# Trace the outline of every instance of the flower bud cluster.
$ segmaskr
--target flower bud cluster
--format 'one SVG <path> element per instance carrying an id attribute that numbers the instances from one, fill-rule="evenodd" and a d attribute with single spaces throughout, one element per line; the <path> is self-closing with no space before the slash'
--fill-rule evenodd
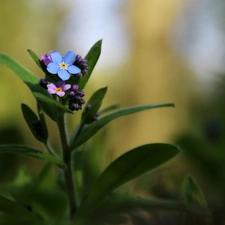
<path id="1" fill-rule="evenodd" d="M 88 67 L 87 60 L 83 59 L 80 55 L 76 55 L 76 59 L 74 63 L 74 65 L 81 69 L 81 71 L 78 75 L 77 73 L 77 76 L 81 77 L 85 75 L 86 73 L 87 75 Z"/>
<path id="2" fill-rule="evenodd" d="M 78 85 L 73 85 L 71 89 L 71 90 L 68 95 L 69 99 L 69 109 L 73 111 L 75 110 L 77 111 L 82 109 L 82 105 L 86 102 L 85 101 L 83 98 L 85 94 L 83 93 L 85 92 L 79 91 L 79 89 Z"/>

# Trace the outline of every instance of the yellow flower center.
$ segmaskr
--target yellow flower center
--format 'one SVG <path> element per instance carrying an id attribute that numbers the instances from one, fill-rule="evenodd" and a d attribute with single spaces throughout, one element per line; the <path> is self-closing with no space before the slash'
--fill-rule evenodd
<path id="1" fill-rule="evenodd" d="M 62 92 L 62 88 L 60 87 L 58 88 L 56 88 L 56 92 Z"/>
<path id="2" fill-rule="evenodd" d="M 63 62 L 60 64 L 60 68 L 63 69 L 67 69 L 67 64 Z"/>

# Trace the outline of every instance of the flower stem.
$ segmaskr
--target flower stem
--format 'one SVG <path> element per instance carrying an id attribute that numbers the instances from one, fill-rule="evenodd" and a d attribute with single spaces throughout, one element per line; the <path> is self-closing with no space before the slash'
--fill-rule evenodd
<path id="1" fill-rule="evenodd" d="M 66 168 L 64 170 L 64 174 L 65 188 L 69 203 L 70 213 L 70 217 L 72 218 L 76 211 L 75 196 L 74 184 L 73 180 L 72 163 L 71 156 L 71 152 L 69 148 L 66 131 L 65 120 L 65 119 L 64 115 L 59 116 L 57 123 L 59 132 L 59 133 L 61 144 L 61 149 L 64 163 L 66 164 Z"/>
<path id="2" fill-rule="evenodd" d="M 54 151 L 48 143 L 47 142 L 42 144 L 44 145 L 44 146 L 47 152 L 52 155 L 58 158 L 59 157 L 56 153 L 55 151 L 54 153 Z"/>

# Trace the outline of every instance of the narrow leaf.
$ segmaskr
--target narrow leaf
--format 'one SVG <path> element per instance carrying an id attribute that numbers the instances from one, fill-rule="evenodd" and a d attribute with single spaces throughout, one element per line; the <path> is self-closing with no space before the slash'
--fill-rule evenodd
<path id="1" fill-rule="evenodd" d="M 30 72 L 24 68 L 17 62 L 12 58 L 6 55 L 2 54 L 0 54 L 0 63 L 4 65 L 9 68 L 19 76 L 22 80 L 32 91 L 36 91 L 40 90 L 41 87 L 38 85 L 39 79 L 34 75 Z"/>
<path id="2" fill-rule="evenodd" d="M 18 216 L 20 218 L 24 218 L 22 217 L 32 220 L 37 220 L 37 218 L 27 210 L 23 207 L 17 203 L 10 200 L 2 196 L 0 196 L 0 212 L 1 212 Z"/>
<path id="3" fill-rule="evenodd" d="M 22 156 L 26 156 L 34 158 L 42 159 L 49 162 L 53 163 L 60 166 L 64 166 L 65 165 L 64 162 L 57 158 L 47 153 L 40 150 L 35 149 L 30 147 L 18 145 L 0 145 L 0 153 L 5 153 L 21 155 Z"/>
<path id="4" fill-rule="evenodd" d="M 212 224 L 210 210 L 208 209 L 207 202 L 201 189 L 197 182 L 191 175 L 187 176 L 183 183 L 182 187 L 181 198 L 182 202 L 186 205 L 192 205 L 197 207 L 201 207 L 203 210 L 204 208 L 207 213 L 203 216 L 201 216 L 193 214 L 193 212 L 185 212 L 181 221 L 182 223 L 191 224 L 195 224 L 193 223 L 200 224 Z"/>
<path id="5" fill-rule="evenodd" d="M 39 82 L 39 78 L 38 78 L 30 72 L 23 67 L 17 62 L 12 58 L 6 55 L 2 54 L 0 54 L 0 63 L 4 65 L 10 69 L 14 72 L 15 72 L 18 77 L 27 85 L 32 92 L 38 92 L 50 98 L 52 98 L 52 96 L 47 93 L 47 91 L 38 84 Z M 40 105 L 46 114 L 49 115 L 50 118 L 55 121 L 56 119 L 56 112 L 52 106 L 50 104 L 50 106 L 45 102 L 42 101 Z"/>
<path id="6" fill-rule="evenodd" d="M 173 145 L 161 143 L 156 143 L 154 144 L 149 144 L 138 147 L 132 150 L 127 152 L 118 158 L 113 162 L 106 168 L 96 181 L 91 188 L 89 192 L 81 204 L 77 214 L 80 215 L 87 213 L 95 209 L 104 199 L 108 194 L 120 186 L 129 181 L 141 175 L 146 172 L 151 170 L 159 166 L 172 158 L 179 153 L 179 149 Z"/>
<path id="7" fill-rule="evenodd" d="M 78 85 L 80 90 L 83 90 L 90 77 L 95 66 L 98 60 L 101 53 L 102 40 L 98 40 L 93 46 L 88 53 L 85 58 L 87 60 L 88 66 L 88 73 L 79 80 Z"/>
<path id="8" fill-rule="evenodd" d="M 190 204 L 185 204 L 179 201 L 164 200 L 160 200 L 145 198 L 138 197 L 126 194 L 113 193 L 109 195 L 108 195 L 99 207 L 93 212 L 94 216 L 98 216 L 101 217 L 101 215 L 105 215 L 115 213 L 127 213 L 127 214 L 133 211 L 138 208 L 139 209 L 146 211 L 152 212 L 152 210 L 161 210 L 169 212 L 170 211 L 188 212 L 192 213 L 196 215 L 207 216 L 208 212 L 205 208 L 200 207 L 196 207 L 196 205 Z M 91 217 L 90 215 L 87 217 Z"/>
<path id="9" fill-rule="evenodd" d="M 166 103 L 164 104 L 159 104 L 147 105 L 137 106 L 129 108 L 122 109 L 111 113 L 99 118 L 99 120 L 90 125 L 86 126 L 79 136 L 78 138 L 74 139 L 75 138 L 75 134 L 74 132 L 71 138 L 71 149 L 73 149 L 79 146 L 88 140 L 93 136 L 102 128 L 111 121 L 117 118 L 131 114 L 142 111 L 144 110 L 157 108 L 162 107 L 174 107 L 174 104 L 172 103 Z"/>
<path id="10" fill-rule="evenodd" d="M 45 143 L 47 142 L 48 136 L 48 132 L 47 125 L 45 119 L 44 112 L 41 107 L 40 104 L 37 104 L 37 108 L 39 116 L 42 126 Z"/>
<path id="11" fill-rule="evenodd" d="M 44 102 L 50 104 L 52 107 L 57 108 L 63 111 L 63 112 L 67 112 L 72 114 L 74 113 L 62 104 L 57 101 L 46 96 L 42 94 L 37 92 L 33 92 L 33 94 L 38 101 L 40 102 Z"/>
<path id="12" fill-rule="evenodd" d="M 39 68 L 41 68 L 43 71 L 43 69 L 40 62 L 39 57 L 31 50 L 29 49 L 27 50 L 30 55 Z"/>
<path id="13" fill-rule="evenodd" d="M 181 196 L 184 203 L 189 204 L 196 204 L 203 207 L 207 207 L 207 203 L 203 193 L 201 189 L 197 183 L 197 182 L 191 175 L 187 176 L 183 183 L 182 188 L 182 196 Z"/>
<path id="14" fill-rule="evenodd" d="M 41 121 L 39 119 L 30 107 L 25 104 L 21 104 L 21 107 L 24 118 L 33 135 L 38 141 L 42 142 L 46 142 L 47 138 L 47 136 L 45 132 L 44 131 Z M 37 129 L 41 132 L 37 132 L 35 129 L 35 126 L 39 126 L 40 129 Z"/>
<path id="15" fill-rule="evenodd" d="M 90 107 L 86 110 L 88 111 L 83 111 L 82 116 L 82 121 L 87 124 L 91 122 L 93 118 L 96 114 L 101 106 L 102 102 L 103 99 L 107 91 L 107 87 L 103 87 L 105 88 L 102 88 L 93 93 L 93 94 L 90 98 L 87 103 L 87 107 L 88 106 Z"/>
<path id="16" fill-rule="evenodd" d="M 114 104 L 109 106 L 105 108 L 104 108 L 101 110 L 99 112 L 100 115 L 107 113 L 110 111 L 114 110 L 119 108 L 119 104 Z"/>

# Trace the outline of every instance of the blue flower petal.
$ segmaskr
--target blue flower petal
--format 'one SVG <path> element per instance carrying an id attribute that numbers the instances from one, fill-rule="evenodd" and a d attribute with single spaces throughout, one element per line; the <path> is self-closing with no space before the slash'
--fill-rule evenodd
<path id="1" fill-rule="evenodd" d="M 67 80 L 70 78 L 70 74 L 66 71 L 68 70 L 62 69 L 61 68 L 58 72 L 58 76 L 63 80 Z"/>
<path id="2" fill-rule="evenodd" d="M 75 62 L 76 56 L 74 52 L 70 51 L 68 51 L 65 55 L 63 59 L 64 59 L 64 61 L 67 65 L 71 65 Z"/>
<path id="3" fill-rule="evenodd" d="M 81 71 L 82 70 L 77 67 L 73 65 L 69 66 L 68 65 L 67 69 L 69 73 L 73 74 L 77 74 L 81 72 Z"/>
<path id="4" fill-rule="evenodd" d="M 55 52 L 50 53 L 51 58 L 53 62 L 57 63 L 61 63 L 63 60 L 62 56 L 61 55 L 58 51 L 53 51 Z"/>
<path id="5" fill-rule="evenodd" d="M 58 64 L 53 62 L 52 62 L 48 64 L 47 68 L 46 68 L 49 73 L 53 74 L 57 74 L 58 70 L 60 69 Z"/>

